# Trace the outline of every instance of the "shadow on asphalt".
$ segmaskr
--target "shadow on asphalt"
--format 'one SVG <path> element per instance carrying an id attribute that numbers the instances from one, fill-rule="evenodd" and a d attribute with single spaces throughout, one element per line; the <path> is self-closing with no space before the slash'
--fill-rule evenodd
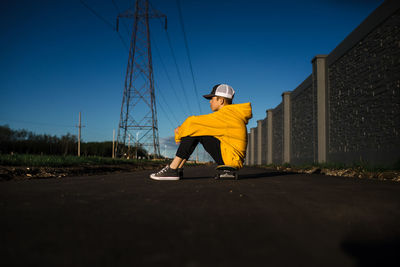
<path id="1" fill-rule="evenodd" d="M 351 240 L 351 239 L 343 241 L 341 244 L 341 249 L 346 253 L 352 257 L 356 259 L 357 266 L 361 267 L 368 266 L 400 266 L 400 260 L 398 254 L 400 250 L 400 238 L 392 238 L 387 240 Z"/>
<path id="2" fill-rule="evenodd" d="M 239 179 L 255 179 L 266 178 L 278 176 L 287 175 L 293 174 L 294 173 L 286 172 L 279 172 L 275 171 L 273 172 L 264 172 L 260 173 L 244 174 L 240 174 L 239 172 Z"/>
<path id="3" fill-rule="evenodd" d="M 243 173 L 239 172 L 239 180 L 253 179 L 257 179 L 273 177 L 285 175 L 295 174 L 294 173 L 288 172 L 284 172 L 272 171 L 274 172 L 268 171 L 270 172 L 250 173 Z M 214 178 L 215 173 L 210 173 L 210 175 L 206 176 L 184 176 L 183 180 L 202 179 L 207 179 Z M 225 179 L 228 180 L 233 180 L 231 179 Z M 220 180 L 224 180 L 223 178 Z"/>
<path id="4" fill-rule="evenodd" d="M 193 177 L 194 176 L 189 177 L 185 176 L 184 175 L 183 180 L 190 180 L 205 179 L 209 179 L 213 178 L 211 175 L 209 176 Z"/>

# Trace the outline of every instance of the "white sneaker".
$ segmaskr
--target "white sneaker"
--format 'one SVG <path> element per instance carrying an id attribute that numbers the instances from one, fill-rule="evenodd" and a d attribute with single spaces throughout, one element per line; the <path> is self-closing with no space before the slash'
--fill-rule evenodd
<path id="1" fill-rule="evenodd" d="M 150 178 L 156 180 L 179 180 L 180 178 L 178 173 L 178 169 L 171 169 L 168 164 L 167 166 L 160 170 L 159 172 L 150 174 Z"/>

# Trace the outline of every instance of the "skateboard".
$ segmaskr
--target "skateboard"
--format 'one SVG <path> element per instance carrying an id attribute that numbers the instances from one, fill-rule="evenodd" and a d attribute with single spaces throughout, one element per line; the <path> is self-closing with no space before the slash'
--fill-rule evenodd
<path id="1" fill-rule="evenodd" d="M 225 165 L 218 165 L 215 170 L 216 170 L 216 172 L 215 179 L 226 178 L 233 178 L 236 180 L 240 179 L 239 178 L 238 173 L 238 169 L 231 166 Z"/>

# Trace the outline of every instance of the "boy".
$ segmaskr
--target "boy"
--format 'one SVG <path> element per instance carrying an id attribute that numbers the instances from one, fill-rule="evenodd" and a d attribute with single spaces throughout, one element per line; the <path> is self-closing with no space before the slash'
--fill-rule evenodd
<path id="1" fill-rule="evenodd" d="M 247 131 L 246 126 L 248 122 L 252 117 L 251 103 L 237 104 L 232 104 L 233 97 L 235 92 L 232 87 L 226 84 L 219 84 L 214 86 L 211 93 L 202 97 L 210 100 L 210 107 L 213 113 L 205 115 L 195 116 L 191 116 L 186 119 L 183 124 L 175 129 L 175 141 L 180 144 L 176 153 L 174 160 L 168 165 L 158 172 L 150 175 L 150 179 L 161 180 L 180 180 L 179 172 L 183 171 L 183 166 L 198 144 L 201 143 L 205 149 L 212 157 L 218 165 L 228 165 L 237 168 L 242 168 L 247 145 Z"/>

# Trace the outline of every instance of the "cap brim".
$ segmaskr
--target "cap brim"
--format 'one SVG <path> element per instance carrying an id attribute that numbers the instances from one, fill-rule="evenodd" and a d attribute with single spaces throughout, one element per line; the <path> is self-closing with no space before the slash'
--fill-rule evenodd
<path id="1" fill-rule="evenodd" d="M 206 94 L 208 95 L 203 95 L 203 97 L 209 100 L 210 99 L 216 95 L 212 94 Z"/>

